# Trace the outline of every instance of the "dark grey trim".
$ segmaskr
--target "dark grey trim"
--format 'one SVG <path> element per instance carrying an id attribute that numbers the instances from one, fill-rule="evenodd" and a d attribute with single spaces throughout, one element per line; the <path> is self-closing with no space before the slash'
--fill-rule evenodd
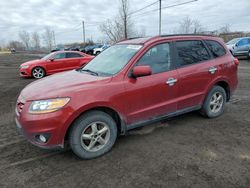
<path id="1" fill-rule="evenodd" d="M 127 125 L 127 131 L 133 129 L 141 127 L 154 123 L 170 118 L 176 116 L 187 113 L 193 111 L 201 109 L 201 105 L 196 105 L 198 106 L 194 106 L 190 107 L 174 112 L 164 115 L 156 117 L 150 118 L 152 119 L 145 120 L 129 125 Z"/>

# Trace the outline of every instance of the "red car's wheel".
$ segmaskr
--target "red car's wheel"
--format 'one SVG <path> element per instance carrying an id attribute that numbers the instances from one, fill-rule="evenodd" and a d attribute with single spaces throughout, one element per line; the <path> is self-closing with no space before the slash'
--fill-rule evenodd
<path id="1" fill-rule="evenodd" d="M 32 76 L 37 79 L 39 79 L 45 76 L 45 70 L 41 67 L 36 67 L 34 68 L 33 68 L 32 72 Z"/>

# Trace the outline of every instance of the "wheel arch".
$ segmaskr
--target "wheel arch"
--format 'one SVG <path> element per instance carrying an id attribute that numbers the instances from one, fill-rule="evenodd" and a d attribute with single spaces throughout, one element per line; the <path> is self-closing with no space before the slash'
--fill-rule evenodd
<path id="1" fill-rule="evenodd" d="M 98 110 L 96 111 L 101 111 L 108 114 L 109 115 L 113 118 L 117 125 L 118 135 L 125 135 L 126 133 L 126 128 L 125 121 L 122 115 L 118 112 L 112 108 L 107 106 L 96 106 L 98 107 L 93 107 L 83 111 L 78 114 L 73 120 L 67 128 L 64 135 L 64 143 L 68 140 L 69 134 L 72 128 L 74 123 L 79 117 L 88 112 Z"/>
<path id="2" fill-rule="evenodd" d="M 211 84 L 206 93 L 206 97 L 207 96 L 209 92 L 213 87 L 214 86 L 220 86 L 225 90 L 227 99 L 227 103 L 230 99 L 231 95 L 231 91 L 230 87 L 229 82 L 224 79 L 220 79 L 222 80 L 217 80 L 212 83 L 214 84 Z M 206 98 L 205 96 L 204 101 Z"/>

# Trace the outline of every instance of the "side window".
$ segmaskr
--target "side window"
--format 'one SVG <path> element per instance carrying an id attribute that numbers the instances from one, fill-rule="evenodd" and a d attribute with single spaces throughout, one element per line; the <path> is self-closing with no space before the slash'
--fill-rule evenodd
<path id="1" fill-rule="evenodd" d="M 223 46 L 216 41 L 208 40 L 205 41 L 205 42 L 207 45 L 209 49 L 213 55 L 214 57 L 218 57 L 222 56 L 226 54 L 226 51 Z"/>
<path id="2" fill-rule="evenodd" d="M 165 44 L 160 44 L 153 47 L 146 52 L 137 63 L 136 65 L 147 65 L 151 67 L 152 71 L 153 74 L 167 71 L 171 69 L 171 62 L 170 51 L 170 47 L 169 43 L 163 43 Z"/>
<path id="3" fill-rule="evenodd" d="M 64 59 L 65 57 L 65 53 L 59 53 L 55 55 L 54 54 L 53 59 Z"/>
<path id="4" fill-rule="evenodd" d="M 82 57 L 80 54 L 76 53 L 66 53 L 66 58 L 77 58 Z"/>
<path id="5" fill-rule="evenodd" d="M 210 58 L 209 54 L 206 49 L 202 42 L 198 40 L 193 40 L 195 41 L 178 41 L 176 42 L 176 46 L 181 66 L 183 66 L 196 63 L 207 60 L 211 59 Z"/>
<path id="6" fill-rule="evenodd" d="M 242 39 L 238 42 L 238 46 L 244 46 L 248 45 L 248 39 Z"/>

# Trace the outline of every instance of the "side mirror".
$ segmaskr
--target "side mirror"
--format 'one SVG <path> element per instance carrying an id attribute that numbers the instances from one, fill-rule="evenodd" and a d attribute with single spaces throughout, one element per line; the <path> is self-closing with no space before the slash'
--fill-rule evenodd
<path id="1" fill-rule="evenodd" d="M 238 47 L 238 43 L 236 43 L 235 46 Z"/>
<path id="2" fill-rule="evenodd" d="M 132 75 L 134 78 L 146 76 L 151 75 L 152 73 L 151 67 L 146 65 L 142 65 L 144 66 L 135 66 L 132 71 Z"/>
<path id="3" fill-rule="evenodd" d="M 51 62 L 54 61 L 54 58 L 49 58 L 49 59 Z"/>

